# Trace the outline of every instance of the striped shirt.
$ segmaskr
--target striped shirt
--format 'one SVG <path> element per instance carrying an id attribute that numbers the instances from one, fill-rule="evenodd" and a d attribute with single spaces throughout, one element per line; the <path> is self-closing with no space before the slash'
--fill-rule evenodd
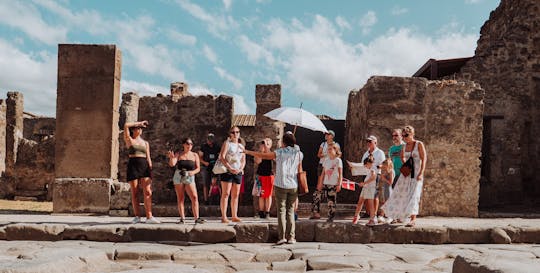
<path id="1" fill-rule="evenodd" d="M 275 151 L 276 157 L 276 173 L 275 177 L 274 186 L 284 189 L 292 189 L 298 187 L 297 176 L 299 163 L 303 160 L 303 154 L 300 150 L 293 147 L 286 146 L 288 147 L 278 149 Z"/>

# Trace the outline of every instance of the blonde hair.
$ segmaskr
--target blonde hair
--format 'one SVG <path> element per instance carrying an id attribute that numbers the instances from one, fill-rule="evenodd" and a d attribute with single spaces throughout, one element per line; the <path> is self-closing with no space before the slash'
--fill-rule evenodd
<path id="1" fill-rule="evenodd" d="M 342 153 L 338 145 L 334 143 L 330 144 L 328 144 L 328 148 L 326 149 L 333 148 L 334 148 L 336 152 L 337 157 L 339 157 L 343 154 Z"/>
<path id="2" fill-rule="evenodd" d="M 388 169 L 388 170 L 392 170 L 393 168 L 393 161 L 390 159 L 389 158 L 385 159 L 382 163 L 382 165 L 387 165 Z"/>
<path id="3" fill-rule="evenodd" d="M 412 126 L 408 125 L 407 125 L 403 128 L 403 132 L 407 132 L 405 133 L 410 134 L 414 135 L 415 131 L 415 130 Z"/>

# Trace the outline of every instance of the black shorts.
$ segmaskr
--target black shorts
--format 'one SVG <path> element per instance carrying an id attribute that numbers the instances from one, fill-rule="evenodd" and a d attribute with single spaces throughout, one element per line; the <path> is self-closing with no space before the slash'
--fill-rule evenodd
<path id="1" fill-rule="evenodd" d="M 127 169 L 127 182 L 132 181 L 141 178 L 151 177 L 151 171 L 149 167 L 147 159 L 144 157 L 131 157 L 133 158 L 129 158 Z"/>
<path id="2" fill-rule="evenodd" d="M 228 173 L 229 172 L 220 175 L 220 181 L 225 182 L 233 183 L 238 184 L 240 185 L 242 180 L 242 174 L 236 174 Z"/>

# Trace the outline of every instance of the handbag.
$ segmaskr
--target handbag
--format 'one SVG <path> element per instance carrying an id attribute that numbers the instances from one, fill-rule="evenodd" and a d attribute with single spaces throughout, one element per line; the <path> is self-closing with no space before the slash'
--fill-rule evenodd
<path id="1" fill-rule="evenodd" d="M 212 170 L 213 173 L 217 175 L 218 174 L 222 174 L 227 172 L 227 169 L 223 163 L 219 160 L 217 160 Z"/>
<path id="2" fill-rule="evenodd" d="M 411 155 L 407 160 L 401 167 L 400 169 L 400 173 L 406 177 L 408 177 L 410 174 L 412 179 L 413 177 L 414 179 L 414 161 L 412 157 L 412 152 L 413 152 L 416 145 L 416 141 L 413 147 L 413 150 L 411 151 Z"/>

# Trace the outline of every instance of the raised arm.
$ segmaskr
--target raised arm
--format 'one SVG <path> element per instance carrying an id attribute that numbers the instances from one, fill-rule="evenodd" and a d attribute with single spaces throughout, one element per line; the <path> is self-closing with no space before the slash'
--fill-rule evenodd
<path id="1" fill-rule="evenodd" d="M 127 148 L 131 146 L 131 141 L 132 139 L 129 132 L 131 127 L 139 127 L 137 126 L 145 127 L 148 125 L 148 121 L 144 120 L 145 121 L 131 122 L 126 122 L 124 125 L 124 140 L 126 144 Z"/>
<path id="2" fill-rule="evenodd" d="M 169 159 L 168 164 L 170 167 L 174 167 L 176 165 L 178 158 L 178 153 L 174 153 L 173 151 L 168 151 L 167 155 Z"/>
<path id="3" fill-rule="evenodd" d="M 261 152 L 257 152 L 248 150 L 244 150 L 244 153 L 251 156 L 258 157 L 262 159 L 267 159 L 269 160 L 276 159 L 276 155 L 275 152 L 267 152 L 269 153 Z"/>

